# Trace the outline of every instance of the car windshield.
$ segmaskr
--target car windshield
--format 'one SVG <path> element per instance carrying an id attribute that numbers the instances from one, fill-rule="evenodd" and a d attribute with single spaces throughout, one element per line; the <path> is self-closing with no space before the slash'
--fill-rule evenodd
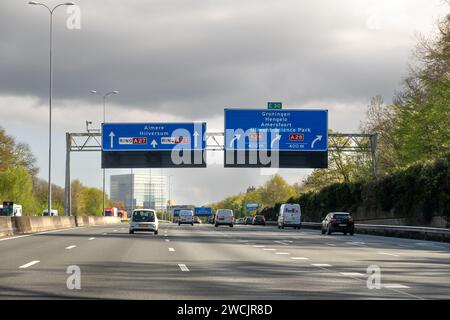
<path id="1" fill-rule="evenodd" d="M 110 211 L 105 211 L 105 216 L 112 216 L 112 212 Z"/>
<path id="2" fill-rule="evenodd" d="M 263 217 L 261 216 L 255 216 L 255 220 L 258 221 L 262 221 L 263 219 Z"/>
<path id="3" fill-rule="evenodd" d="M 153 212 L 151 211 L 135 211 L 133 214 L 133 216 L 132 221 L 137 222 L 153 222 L 155 221 L 155 217 Z"/>

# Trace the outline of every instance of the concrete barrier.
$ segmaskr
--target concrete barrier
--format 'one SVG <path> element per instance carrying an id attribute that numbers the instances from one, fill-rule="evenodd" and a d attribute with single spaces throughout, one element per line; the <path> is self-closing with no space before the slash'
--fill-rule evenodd
<path id="1" fill-rule="evenodd" d="M 14 231 L 12 221 L 10 217 L 0 217 L 0 237 L 13 235 L 14 233 Z"/>
<path id="2" fill-rule="evenodd" d="M 355 233 L 375 235 L 393 237 L 435 241 L 446 242 L 450 242 L 450 229 L 446 228 L 421 227 L 413 226 L 384 225 L 365 224 L 355 224 Z M 302 228 L 321 230 L 321 223 L 317 222 L 302 222 Z"/>
<path id="3" fill-rule="evenodd" d="M 0 217 L 0 237 L 20 234 L 24 234 L 47 231 L 86 226 L 96 226 L 114 224 L 121 224 L 120 218 L 116 217 L 100 217 L 82 216 L 78 217 L 72 216 L 58 216 L 54 217 L 32 216 L 23 216 L 19 217 Z"/>

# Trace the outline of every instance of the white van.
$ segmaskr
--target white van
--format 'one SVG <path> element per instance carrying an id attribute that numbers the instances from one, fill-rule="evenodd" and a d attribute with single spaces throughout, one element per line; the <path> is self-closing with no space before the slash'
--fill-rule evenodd
<path id="1" fill-rule="evenodd" d="M 294 227 L 294 229 L 300 229 L 301 225 L 301 209 L 299 204 L 282 204 L 280 208 L 279 214 L 278 217 L 278 228 L 280 228 L 284 229 L 284 227 Z"/>
<path id="2" fill-rule="evenodd" d="M 51 209 L 51 214 L 48 213 L 48 209 L 44 209 L 46 210 L 43 210 L 43 216 L 58 216 L 58 210 L 54 209 Z"/>
<path id="3" fill-rule="evenodd" d="M 191 224 L 193 227 L 194 223 L 194 214 L 192 210 L 189 210 L 183 209 L 179 211 L 179 214 L 178 225 L 185 224 Z"/>
<path id="4" fill-rule="evenodd" d="M 135 231 L 148 231 L 152 232 L 156 235 L 158 234 L 159 222 L 155 210 L 149 209 L 135 209 L 132 214 L 130 221 L 129 233 L 133 235 Z"/>
<path id="5" fill-rule="evenodd" d="M 234 218 L 234 214 L 232 210 L 230 209 L 219 209 L 216 211 L 215 218 L 215 227 L 217 227 L 220 225 L 228 225 L 231 227 L 233 227 Z"/>

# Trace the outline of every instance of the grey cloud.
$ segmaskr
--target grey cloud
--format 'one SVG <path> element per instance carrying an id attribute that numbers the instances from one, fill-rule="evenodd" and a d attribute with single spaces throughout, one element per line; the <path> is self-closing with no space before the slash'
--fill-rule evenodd
<path id="1" fill-rule="evenodd" d="M 118 104 L 194 117 L 219 115 L 226 106 L 258 106 L 273 98 L 297 105 L 312 100 L 333 100 L 344 103 L 364 100 L 375 94 L 381 93 L 389 99 L 405 71 L 410 44 L 402 38 L 405 34 L 368 30 L 363 8 L 371 2 L 349 1 L 343 2 L 327 1 L 305 2 L 293 1 L 199 1 L 90 1 L 77 1 L 82 11 L 82 30 L 69 30 L 65 28 L 66 13 L 62 10 L 55 15 L 55 98 L 70 100 L 93 100 L 99 98 L 88 95 L 91 88 L 101 90 L 118 89 L 122 93 L 113 100 Z M 34 95 L 47 100 L 48 54 L 48 15 L 42 8 L 36 8 L 16 0 L 2 0 L 1 39 L 0 94 Z M 356 38 L 345 39 L 347 34 L 356 34 Z"/>

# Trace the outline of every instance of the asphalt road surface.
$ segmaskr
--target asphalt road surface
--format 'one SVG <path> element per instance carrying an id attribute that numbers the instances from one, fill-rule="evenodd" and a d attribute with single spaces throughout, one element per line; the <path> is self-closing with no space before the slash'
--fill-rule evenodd
<path id="1" fill-rule="evenodd" d="M 63 230 L 26 236 L 0 239 L 0 299 L 56 298 L 109 299 L 285 299 L 450 299 L 450 244 L 415 240 L 365 235 L 344 236 L 340 234 L 325 236 L 316 230 L 278 229 L 272 226 L 241 226 L 215 228 L 211 225 L 180 226 L 173 224 L 160 224 L 159 236 L 148 233 L 128 234 L 128 224 L 100 227 L 89 227 Z M 69 290 L 66 283 L 70 275 L 66 273 L 68 266 L 79 266 L 81 273 L 81 289 Z M 367 268 L 372 265 L 379 267 L 381 272 L 381 289 L 369 289 L 367 285 Z"/>

